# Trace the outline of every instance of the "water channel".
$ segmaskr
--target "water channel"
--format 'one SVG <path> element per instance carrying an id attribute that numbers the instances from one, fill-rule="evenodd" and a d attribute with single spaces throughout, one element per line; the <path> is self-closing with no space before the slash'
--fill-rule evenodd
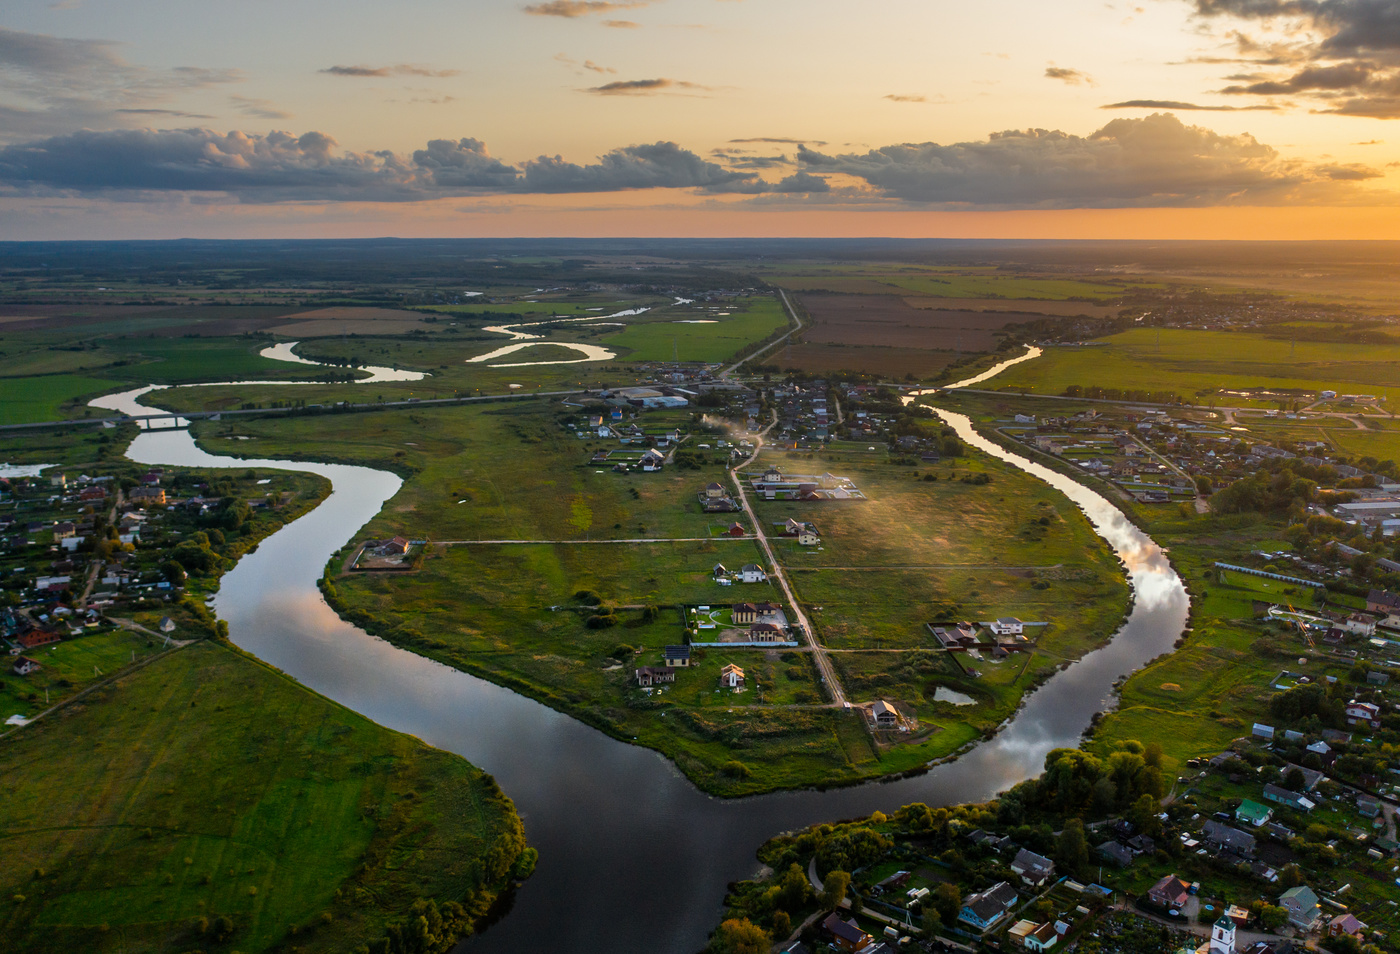
<path id="1" fill-rule="evenodd" d="M 700 793 L 658 754 L 610 738 L 530 699 L 392 646 L 339 619 L 322 599 L 315 584 L 329 557 L 376 514 L 402 483 L 396 475 L 361 467 L 214 456 L 199 449 L 187 430 L 143 431 L 127 453 L 141 464 L 189 467 L 283 468 L 317 473 L 331 480 L 335 491 L 317 509 L 267 539 L 225 577 L 214 608 L 230 625 L 231 640 L 312 688 L 382 724 L 463 756 L 495 775 L 524 818 L 528 838 L 542 856 L 536 873 L 515 899 L 513 911 L 462 949 L 471 952 L 596 952 L 696 952 L 717 922 L 726 883 L 755 873 L 755 848 L 775 833 L 920 801 L 941 804 L 980 800 L 1038 772 L 1051 748 L 1076 745 L 1095 711 L 1112 708 L 1114 681 L 1171 648 L 1187 620 L 1188 596 L 1162 550 L 1103 497 L 1068 478 L 1010 453 L 977 434 L 967 416 L 939 411 L 962 440 L 1051 484 L 1078 504 L 1124 562 L 1135 596 L 1132 611 L 1112 641 L 1048 680 L 996 736 L 962 757 L 914 778 L 821 792 L 805 791 L 734 800 L 718 800 Z M 105 401 L 131 413 L 124 396 Z"/>

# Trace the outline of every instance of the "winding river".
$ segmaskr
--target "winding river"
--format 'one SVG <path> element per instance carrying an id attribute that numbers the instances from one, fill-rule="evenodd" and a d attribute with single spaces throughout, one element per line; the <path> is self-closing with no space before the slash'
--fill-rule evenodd
<path id="1" fill-rule="evenodd" d="M 127 456 L 148 465 L 279 468 L 313 472 L 331 479 L 335 491 L 317 509 L 267 539 L 225 577 L 214 607 L 229 624 L 233 641 L 312 688 L 382 724 L 463 756 L 494 774 L 524 817 L 528 837 L 542 854 L 537 872 L 515 899 L 513 912 L 462 948 L 471 952 L 593 952 L 621 954 L 697 951 L 719 918 L 726 883 L 756 872 L 755 847 L 777 832 L 921 801 L 937 805 L 983 799 L 1039 771 L 1048 750 L 1076 744 L 1095 711 L 1113 707 L 1113 682 L 1171 647 L 1185 626 L 1189 598 L 1162 550 L 1107 500 L 1071 479 L 1008 452 L 977 434 L 967 416 L 939 411 L 962 440 L 1051 484 L 1078 504 L 1126 565 L 1135 598 L 1130 614 L 1111 642 L 1049 679 L 991 741 L 916 778 L 820 792 L 805 791 L 726 801 L 701 794 L 660 754 L 619 742 L 523 696 L 390 645 L 339 619 L 322 599 L 315 584 L 327 560 L 397 492 L 402 481 L 394 475 L 362 467 L 215 456 L 202 451 L 186 430 L 143 431 L 133 442 Z"/>

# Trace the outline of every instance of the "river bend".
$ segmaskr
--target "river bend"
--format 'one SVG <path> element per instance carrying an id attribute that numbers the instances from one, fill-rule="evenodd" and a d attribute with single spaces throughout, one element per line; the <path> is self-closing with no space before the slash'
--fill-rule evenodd
<path id="1" fill-rule="evenodd" d="M 268 538 L 224 577 L 215 605 L 234 642 L 308 686 L 377 722 L 463 756 L 495 775 L 524 818 L 528 839 L 541 853 L 538 871 L 515 899 L 513 912 L 462 948 L 472 952 L 595 953 L 604 937 L 610 954 L 697 951 L 717 922 L 727 883 L 756 872 L 755 848 L 774 833 L 922 801 L 935 805 L 984 800 L 1015 783 L 1038 774 L 1049 749 L 1076 745 L 1095 712 L 1114 706 L 1113 682 L 1171 648 L 1187 621 L 1188 595 L 1162 550 L 1104 497 L 1064 476 L 1009 452 L 980 436 L 964 415 L 939 411 L 962 440 L 1055 486 L 1078 504 L 1124 562 L 1135 597 L 1131 612 L 1111 642 L 1055 675 L 1033 694 L 996 737 L 919 777 L 821 792 L 801 791 L 730 801 L 701 794 L 659 753 L 622 743 L 521 695 L 391 645 L 336 617 L 315 586 L 325 564 L 400 488 L 398 476 L 364 467 L 214 456 L 199 449 L 186 430 L 144 431 L 133 441 L 127 456 L 143 464 L 194 467 L 278 468 L 318 473 L 333 482 L 333 492 L 318 508 Z"/>

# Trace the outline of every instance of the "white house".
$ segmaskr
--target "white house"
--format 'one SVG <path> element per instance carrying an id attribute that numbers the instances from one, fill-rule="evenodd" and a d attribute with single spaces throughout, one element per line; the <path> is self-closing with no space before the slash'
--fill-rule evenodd
<path id="1" fill-rule="evenodd" d="M 1021 636 L 1024 632 L 1024 624 L 1019 619 L 1007 617 L 998 619 L 986 624 L 995 636 Z"/>
<path id="2" fill-rule="evenodd" d="M 739 572 L 739 578 L 742 583 L 761 583 L 767 581 L 767 575 L 764 569 L 760 566 L 756 564 L 745 564 Z"/>

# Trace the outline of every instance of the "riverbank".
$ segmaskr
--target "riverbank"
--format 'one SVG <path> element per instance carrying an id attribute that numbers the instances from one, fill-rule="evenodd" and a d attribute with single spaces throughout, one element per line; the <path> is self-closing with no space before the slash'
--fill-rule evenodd
<path id="1" fill-rule="evenodd" d="M 522 826 L 510 801 L 491 778 L 461 759 L 379 726 L 306 690 L 287 677 L 232 648 L 205 640 L 170 653 L 0 743 L 0 769 L 8 787 L 0 812 L 7 862 L 0 874 L 0 913 L 13 949 L 143 952 L 214 944 L 258 952 L 290 943 L 305 951 L 346 951 L 375 942 L 425 900 L 451 916 L 453 933 L 468 934 L 507 885 L 525 849 Z"/>

